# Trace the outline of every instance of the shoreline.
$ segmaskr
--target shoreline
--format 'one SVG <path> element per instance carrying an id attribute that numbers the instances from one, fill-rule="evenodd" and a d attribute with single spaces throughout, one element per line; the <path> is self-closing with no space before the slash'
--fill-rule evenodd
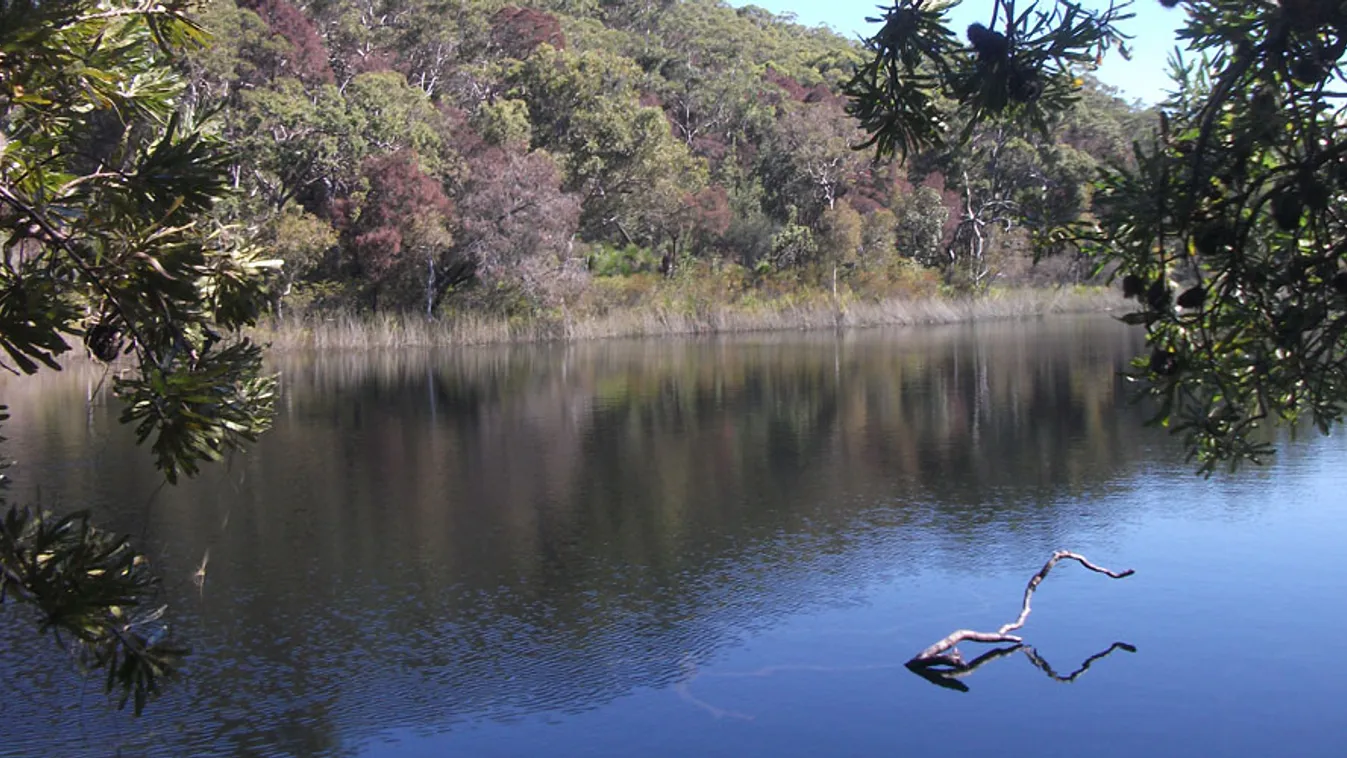
<path id="1" fill-rule="evenodd" d="M 839 304 L 822 302 L 745 305 L 722 304 L 696 309 L 664 305 L 617 309 L 601 314 L 526 320 L 471 315 L 429 322 L 418 315 L 344 313 L 290 317 L 265 322 L 247 332 L 256 339 L 276 351 L 393 349 L 589 341 L 611 339 L 661 337 L 929 325 L 1019 319 L 1059 314 L 1108 312 L 1125 307 L 1126 301 L 1114 290 L 1098 287 L 1031 288 L 997 291 L 978 298 L 895 298 L 877 301 L 845 300 Z"/>

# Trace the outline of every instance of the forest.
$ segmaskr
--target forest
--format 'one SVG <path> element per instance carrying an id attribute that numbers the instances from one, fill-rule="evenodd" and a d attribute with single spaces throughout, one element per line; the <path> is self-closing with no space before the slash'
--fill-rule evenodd
<path id="1" fill-rule="evenodd" d="M 871 301 L 987 291 L 990 287 L 1080 283 L 1091 273 L 1074 253 L 1034 262 L 1059 230 L 1090 215 L 1091 187 L 1100 166 L 1128 162 L 1132 140 L 1155 116 L 1087 78 L 1077 105 L 1044 129 L 980 123 L 967 142 L 884 161 L 859 148 L 867 135 L 848 112 L 843 88 L 867 53 L 861 43 L 752 6 L 736 8 L 718 0 L 640 1 L 549 0 L 525 6 L 490 0 L 209 0 L 196 17 L 210 39 L 184 56 L 187 108 L 231 149 L 229 176 L 235 191 L 213 209 L 218 221 L 256 240 L 285 263 L 271 305 L 278 316 L 329 311 L 536 319 L 578 313 L 597 315 L 672 299 L 692 309 L 708 302 L 752 303 L 815 296 Z"/>

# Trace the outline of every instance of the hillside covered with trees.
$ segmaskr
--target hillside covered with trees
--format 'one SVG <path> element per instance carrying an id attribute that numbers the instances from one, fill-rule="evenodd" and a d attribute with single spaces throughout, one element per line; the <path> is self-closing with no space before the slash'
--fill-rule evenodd
<path id="1" fill-rule="evenodd" d="M 853 149 L 867 137 L 847 112 L 842 88 L 866 54 L 859 43 L 752 6 L 736 8 L 718 0 L 639 2 L 550 0 L 528 5 L 485 0 L 208 0 L 196 18 L 212 38 L 185 57 L 189 104 L 233 149 L 229 173 L 235 192 L 215 209 L 220 221 L 245 230 L 286 262 L 273 307 L 287 313 L 313 308 L 529 317 L 634 307 L 673 291 L 728 301 L 816 292 L 877 299 L 986 288 L 995 283 L 1077 282 L 1087 274 L 1072 255 L 1033 267 L 1034 245 L 1090 211 L 1090 187 L 1099 165 L 1129 159 L 1132 139 L 1149 116 L 1089 82 L 1079 105 L 1045 133 L 1001 125 L 981 127 L 960 147 L 876 164 L 871 151 Z"/>

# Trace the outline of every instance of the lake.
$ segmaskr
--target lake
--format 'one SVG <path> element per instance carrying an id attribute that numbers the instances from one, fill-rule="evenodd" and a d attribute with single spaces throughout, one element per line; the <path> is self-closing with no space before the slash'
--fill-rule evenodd
<path id="1" fill-rule="evenodd" d="M 0 385 L 14 417 L 5 427 L 14 501 L 93 509 L 102 523 L 133 535 L 162 574 L 175 635 L 194 648 L 183 675 L 138 719 L 109 706 L 97 677 L 85 681 L 22 613 L 0 614 L 0 756 L 875 756 L 880 755 L 1341 756 L 1347 741 L 1347 469 L 1341 437 L 1284 439 L 1269 465 L 1202 480 L 1167 433 L 1148 427 L 1119 374 L 1139 347 L 1139 333 L 1104 316 L 916 329 L 409 352 L 275 356 L 282 386 L 275 428 L 257 445 L 178 487 L 161 489 L 147 450 L 135 448 L 93 366 Z M 1039 588 L 1023 635 L 1028 645 L 941 687 L 905 669 L 906 659 L 959 627 L 991 631 L 1017 616 L 1026 582 L 1059 547 L 1136 575 L 1116 581 L 1064 561 Z M 992 648 L 965 642 L 966 659 Z"/>

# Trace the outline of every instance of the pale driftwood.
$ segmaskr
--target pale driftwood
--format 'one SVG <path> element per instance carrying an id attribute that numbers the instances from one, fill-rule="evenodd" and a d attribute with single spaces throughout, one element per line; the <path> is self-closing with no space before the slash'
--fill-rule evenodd
<path id="1" fill-rule="evenodd" d="M 965 629 L 958 630 L 923 650 L 907 662 L 908 667 L 948 666 L 955 669 L 965 668 L 962 657 L 955 647 L 958 643 L 966 641 L 988 643 L 1006 642 L 1018 645 L 1022 643 L 1022 638 L 1009 633 L 1022 628 L 1031 612 L 1031 597 L 1038 586 L 1060 560 L 1067 559 L 1075 560 L 1088 569 L 1116 579 L 1124 578 L 1135 573 L 1132 569 L 1118 572 L 1095 565 L 1082 555 L 1070 551 L 1060 550 L 1054 553 L 1039 571 L 1029 581 L 1024 594 L 1021 612 L 1015 620 L 1002 626 L 995 632 L 981 632 Z"/>
<path id="2" fill-rule="evenodd" d="M 925 649 L 912 658 L 908 663 L 925 663 L 929 665 L 942 664 L 960 668 L 965 665 L 961 656 L 955 647 L 958 643 L 966 641 L 989 643 L 1007 642 L 1021 645 L 1022 639 L 1018 636 L 995 633 L 987 633 L 963 629 L 956 631 Z"/>

